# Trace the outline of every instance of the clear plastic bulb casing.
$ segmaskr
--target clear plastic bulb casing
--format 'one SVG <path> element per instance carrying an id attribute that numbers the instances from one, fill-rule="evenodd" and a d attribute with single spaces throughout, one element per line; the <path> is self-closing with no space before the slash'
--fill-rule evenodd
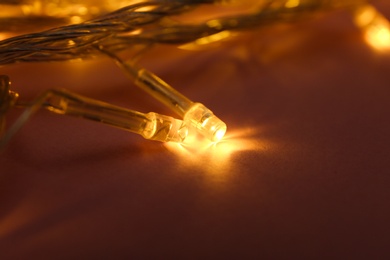
<path id="1" fill-rule="evenodd" d="M 193 103 L 190 109 L 185 113 L 184 117 L 184 121 L 189 123 L 197 128 L 198 132 L 200 133 L 212 141 L 217 142 L 221 140 L 224 136 L 226 132 L 227 128 L 226 124 L 216 116 L 206 107 L 200 103 Z"/>
<path id="2" fill-rule="evenodd" d="M 165 142 L 183 142 L 187 136 L 188 132 L 188 128 L 183 120 L 176 119 L 172 117 L 159 114 L 152 112 L 146 114 L 139 112 L 119 107 L 106 103 L 84 97 L 61 90 L 51 90 L 52 93 L 46 101 L 44 106 L 49 110 L 53 112 L 81 117 L 96 121 L 139 134 L 147 139 Z"/>
<path id="3" fill-rule="evenodd" d="M 186 123 L 182 120 L 152 112 L 146 114 L 136 111 L 116 106 L 103 102 L 85 97 L 63 90 L 59 90 L 55 89 L 46 91 L 31 103 L 20 102 L 18 98 L 18 94 L 9 90 L 10 82 L 8 76 L 0 75 L 0 150 L 8 143 L 10 139 L 40 108 L 44 108 L 54 113 L 84 118 L 142 135 L 146 139 L 164 142 L 176 142 L 180 143 L 184 141 L 188 134 L 188 128 Z M 27 108 L 7 131 L 3 132 L 5 129 L 5 115 L 11 107 L 25 107 Z"/>
<path id="4" fill-rule="evenodd" d="M 200 103 L 193 102 L 150 71 L 142 68 L 138 68 L 135 64 L 127 63 L 122 61 L 117 57 L 115 57 L 120 65 L 126 73 L 134 77 L 136 85 L 149 94 L 171 109 L 179 115 L 183 117 L 183 121 L 189 126 L 196 128 L 199 133 L 214 142 L 220 141 L 225 135 L 227 128 L 226 124 L 216 116 L 207 107 Z"/>
<path id="5" fill-rule="evenodd" d="M 145 126 L 142 131 L 143 137 L 147 139 L 165 142 L 176 142 L 180 143 L 184 141 L 188 134 L 188 129 L 186 125 L 182 120 L 176 119 L 172 117 L 162 115 L 152 112 L 145 115 L 148 120 Z"/>

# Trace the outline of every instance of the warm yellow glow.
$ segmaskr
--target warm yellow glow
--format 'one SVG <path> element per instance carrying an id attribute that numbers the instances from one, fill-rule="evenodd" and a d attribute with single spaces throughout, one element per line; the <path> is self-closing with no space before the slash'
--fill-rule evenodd
<path id="1" fill-rule="evenodd" d="M 300 4 L 300 0 L 288 0 L 285 5 L 285 7 L 290 8 L 294 8 L 299 6 Z"/>
<path id="2" fill-rule="evenodd" d="M 50 0 L 46 1 L 40 0 L 25 0 L 21 1 L 17 1 L 13 4 L 11 0 L 9 5 L 6 0 L 5 3 L 0 3 L 0 17 L 17 17 L 19 18 L 31 16 L 43 16 L 67 18 L 71 18 L 70 23 L 78 23 L 82 20 L 89 19 L 93 14 L 93 16 L 112 11 L 137 2 L 144 2 L 140 0 L 119 0 L 115 1 L 105 0 L 86 0 L 82 1 L 66 0 Z"/>
<path id="3" fill-rule="evenodd" d="M 376 10 L 373 6 L 368 5 L 363 7 L 362 7 L 357 10 L 355 16 L 355 23 L 360 27 L 364 27 L 370 25 L 375 18 L 378 12 Z"/>
<path id="4" fill-rule="evenodd" d="M 213 114 L 213 112 L 211 111 L 201 103 L 193 103 L 189 110 L 184 115 L 183 119 L 186 124 L 190 125 L 196 128 L 198 132 L 210 140 L 214 142 L 220 141 L 223 137 L 226 131 L 227 127 L 223 121 Z"/>
<path id="5" fill-rule="evenodd" d="M 189 135 L 183 144 L 168 143 L 164 143 L 164 146 L 179 157 L 178 167 L 184 168 L 201 170 L 206 173 L 218 176 L 223 179 L 228 175 L 230 171 L 234 170 L 234 162 L 233 155 L 242 151 L 264 151 L 268 149 L 270 145 L 263 140 L 258 139 L 259 129 L 251 128 L 244 129 L 231 131 L 218 143 L 212 143 L 207 139 L 199 135 Z"/>
<path id="6" fill-rule="evenodd" d="M 156 6 L 150 5 L 148 6 L 144 6 L 136 9 L 137 12 L 147 12 L 152 11 L 155 7 L 156 9 Z"/>
<path id="7" fill-rule="evenodd" d="M 23 15 L 23 11 L 21 7 L 17 5 L 13 6 L 14 5 L 9 5 L 1 4 L 0 2 L 0 10 L 3 10 L 0 12 L 0 16 L 1 18 L 6 17 L 15 17 Z M 3 11 L 4 10 L 6 11 Z"/>
<path id="8" fill-rule="evenodd" d="M 0 33 L 0 41 L 6 39 L 10 37 L 11 35 L 4 33 Z"/>
<path id="9" fill-rule="evenodd" d="M 77 24 L 82 22 L 84 20 L 79 16 L 73 16 L 70 18 L 70 22 L 73 24 Z"/>
<path id="10" fill-rule="evenodd" d="M 88 14 L 88 10 L 87 7 L 83 6 L 81 6 L 77 9 L 77 13 L 80 15 L 86 15 Z"/>
<path id="11" fill-rule="evenodd" d="M 355 16 L 355 22 L 364 32 L 365 39 L 367 43 L 375 49 L 381 51 L 390 50 L 390 24 L 388 20 L 383 16 L 372 6 L 368 5 L 360 8 L 356 11 Z"/>
<path id="12" fill-rule="evenodd" d="M 215 19 L 213 20 L 211 20 L 207 22 L 207 25 L 210 27 L 218 29 L 222 27 L 222 25 L 220 21 L 221 20 Z"/>
<path id="13" fill-rule="evenodd" d="M 39 1 L 34 1 L 33 3 L 25 4 L 21 6 L 25 15 L 34 15 L 41 14 L 42 12 L 42 3 Z"/>
<path id="14" fill-rule="evenodd" d="M 372 26 L 366 30 L 365 34 L 365 38 L 367 42 L 368 43 L 373 47 L 378 50 L 389 50 L 390 48 L 390 29 L 388 25 L 383 24 L 379 25 L 379 24 L 375 26 Z"/>
<path id="15" fill-rule="evenodd" d="M 104 7 L 108 10 L 115 10 L 123 7 L 129 5 L 137 3 L 145 2 L 147 0 L 118 0 L 114 1 L 110 0 L 105 0 L 104 3 L 105 4 L 100 6 L 106 6 Z M 94 3 L 99 6 L 96 2 L 98 2 L 94 0 Z"/>
<path id="16" fill-rule="evenodd" d="M 195 128 L 197 132 L 214 142 L 219 140 L 227 128 L 226 124 L 220 119 L 209 109 L 201 103 L 193 102 L 172 87 L 157 76 L 146 69 L 140 68 L 132 64 L 121 61 L 121 67 L 125 72 L 133 77 L 135 76 L 135 84 L 139 87 L 183 117 L 183 120 L 186 125 Z"/>
<path id="17" fill-rule="evenodd" d="M 143 31 L 143 29 L 139 28 L 141 29 L 137 29 L 132 31 L 127 34 L 129 35 L 138 35 L 142 33 Z"/>
<path id="18" fill-rule="evenodd" d="M 221 141 L 224 136 L 226 132 L 226 129 L 224 128 L 222 129 L 220 129 L 216 131 L 214 135 L 215 137 L 214 136 L 214 141 L 217 142 Z"/>
<path id="19" fill-rule="evenodd" d="M 69 48 L 70 46 L 74 46 L 76 44 L 73 40 L 69 40 L 68 43 Z"/>

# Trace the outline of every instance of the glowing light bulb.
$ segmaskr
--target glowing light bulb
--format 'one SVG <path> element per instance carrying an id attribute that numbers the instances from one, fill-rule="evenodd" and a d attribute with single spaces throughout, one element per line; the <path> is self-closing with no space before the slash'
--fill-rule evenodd
<path id="1" fill-rule="evenodd" d="M 365 38 L 368 43 L 376 49 L 381 50 L 389 50 L 390 48 L 390 29 L 386 26 L 377 26 L 374 28 L 372 28 L 366 32 Z"/>
<path id="2" fill-rule="evenodd" d="M 199 133 L 214 142 L 220 141 L 225 135 L 227 128 L 226 124 L 220 119 L 210 110 L 201 103 L 194 103 L 157 76 L 151 72 L 145 69 L 137 67 L 135 64 L 123 62 L 122 60 L 110 53 L 107 54 L 116 59 L 121 67 L 127 74 L 135 78 L 136 85 L 164 104 L 178 114 L 183 117 L 183 121 L 189 126 L 196 128 Z"/>
<path id="3" fill-rule="evenodd" d="M 222 128 L 216 131 L 214 137 L 215 140 L 218 141 L 222 140 L 222 139 L 225 135 L 227 128 L 225 127 L 226 128 Z"/>
<path id="4" fill-rule="evenodd" d="M 183 120 L 186 122 L 188 122 L 197 129 L 199 133 L 211 140 L 211 141 L 216 142 L 220 141 L 224 136 L 226 132 L 227 128 L 226 124 L 216 116 L 214 115 L 212 111 L 200 103 L 194 103 L 190 109 L 185 113 Z"/>
<path id="5" fill-rule="evenodd" d="M 355 13 L 355 22 L 364 32 L 365 39 L 367 43 L 375 49 L 381 51 L 390 50 L 390 24 L 388 20 L 376 10 L 372 5 L 366 5 L 357 9 Z"/>

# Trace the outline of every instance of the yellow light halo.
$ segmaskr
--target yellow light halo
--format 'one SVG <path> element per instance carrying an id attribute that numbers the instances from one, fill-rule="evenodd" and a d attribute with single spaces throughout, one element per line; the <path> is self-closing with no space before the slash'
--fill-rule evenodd
<path id="1" fill-rule="evenodd" d="M 214 115 L 212 111 L 200 103 L 193 103 L 189 110 L 184 114 L 183 120 L 196 128 L 198 132 L 207 138 L 214 142 L 220 141 L 224 136 L 226 132 L 227 128 L 226 124 L 216 116 Z"/>
<path id="2" fill-rule="evenodd" d="M 299 6 L 300 4 L 300 0 L 288 0 L 285 5 L 285 7 L 290 8 L 294 8 Z"/>
<path id="3" fill-rule="evenodd" d="M 379 12 L 374 6 L 370 5 L 363 5 L 355 10 L 354 17 L 355 24 L 363 30 L 365 39 L 368 44 L 375 49 L 379 51 L 386 51 L 390 50 L 390 24 L 388 20 L 381 14 Z"/>
<path id="4" fill-rule="evenodd" d="M 221 128 L 216 131 L 214 135 L 214 139 L 218 142 L 218 141 L 222 140 L 222 139 L 225 135 L 227 128 L 225 127 L 226 128 Z"/>
<path id="5" fill-rule="evenodd" d="M 235 166 L 232 159 L 232 156 L 237 153 L 245 151 L 256 151 L 262 153 L 275 148 L 277 144 L 258 137 L 264 128 L 250 127 L 238 128 L 240 129 L 235 128 L 228 133 L 221 142 L 215 143 L 210 142 L 206 139 L 198 135 L 189 135 L 185 142 L 179 144 L 175 143 L 164 143 L 164 146 L 175 155 L 176 155 L 180 162 L 181 167 L 191 169 L 200 169 L 209 176 L 218 176 L 218 180 L 229 178 L 231 170 L 233 170 Z"/>

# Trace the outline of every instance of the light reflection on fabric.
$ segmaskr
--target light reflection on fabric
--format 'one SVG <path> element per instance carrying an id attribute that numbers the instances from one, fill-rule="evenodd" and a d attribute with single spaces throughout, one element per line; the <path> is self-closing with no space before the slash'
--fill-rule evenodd
<path id="1" fill-rule="evenodd" d="M 211 142 L 205 138 L 193 135 L 192 137 L 188 137 L 184 144 L 165 143 L 165 147 L 179 157 L 183 166 L 191 168 L 196 168 L 210 174 L 225 174 L 229 171 L 234 170 L 234 160 L 232 160 L 232 156 L 238 152 L 251 151 L 259 151 L 269 149 L 269 144 L 265 141 L 263 141 L 257 137 L 260 131 L 255 128 L 246 128 L 242 129 L 229 131 L 222 141 L 215 143 Z"/>

